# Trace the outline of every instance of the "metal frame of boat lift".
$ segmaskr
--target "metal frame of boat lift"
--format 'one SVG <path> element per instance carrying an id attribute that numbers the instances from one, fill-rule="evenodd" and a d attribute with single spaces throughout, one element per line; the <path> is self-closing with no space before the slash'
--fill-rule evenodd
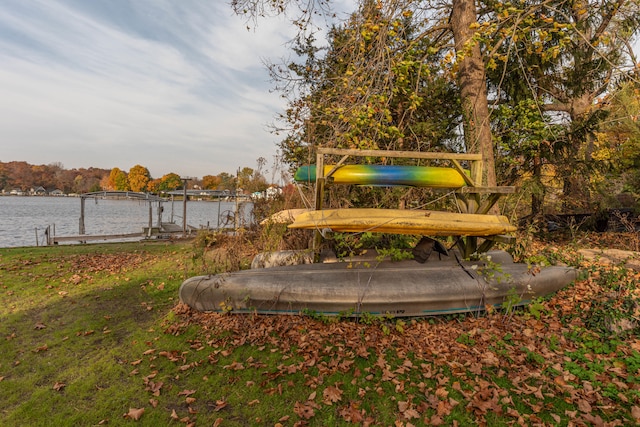
<path id="1" fill-rule="evenodd" d="M 315 210 L 322 210 L 326 183 L 330 182 L 331 175 L 351 156 L 358 157 L 396 158 L 449 161 L 464 179 L 466 186 L 450 189 L 456 193 L 456 201 L 461 212 L 472 214 L 488 214 L 500 198 L 506 194 L 511 194 L 515 192 L 515 186 L 482 187 L 483 167 L 482 154 L 460 153 L 423 152 L 324 148 L 319 147 L 317 151 L 316 160 L 316 183 Z M 459 236 L 457 245 L 465 259 L 476 253 L 483 253 L 489 250 L 495 242 L 513 243 L 513 236 L 499 235 L 485 237 L 483 242 L 478 245 L 478 237 L 468 236 Z M 325 155 L 338 155 L 342 157 L 325 176 L 324 172 Z M 313 241 L 313 250 L 318 254 L 322 239 L 320 231 L 316 230 Z M 466 173 L 461 164 L 464 160 L 470 163 L 470 174 Z"/>

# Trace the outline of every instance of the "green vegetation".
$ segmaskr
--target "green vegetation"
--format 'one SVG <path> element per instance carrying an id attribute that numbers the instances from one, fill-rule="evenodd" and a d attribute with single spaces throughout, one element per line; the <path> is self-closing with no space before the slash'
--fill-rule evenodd
<path id="1" fill-rule="evenodd" d="M 196 313 L 177 303 L 177 289 L 184 278 L 217 269 L 215 251 L 232 252 L 237 259 L 250 256 L 243 236 L 237 242 L 227 238 L 208 242 L 205 249 L 191 243 L 139 243 L 7 249 L 0 250 L 0 329 L 2 344 L 0 355 L 0 424 L 5 425 L 158 425 L 358 425 L 533 425 L 601 424 L 630 425 L 640 422 L 640 342 L 637 323 L 640 273 L 622 266 L 586 261 L 574 252 L 579 243 L 553 246 L 535 240 L 528 251 L 579 265 L 590 273 L 587 278 L 530 306 L 470 315 L 416 319 L 328 317 L 312 313 L 298 316 L 270 316 Z"/>

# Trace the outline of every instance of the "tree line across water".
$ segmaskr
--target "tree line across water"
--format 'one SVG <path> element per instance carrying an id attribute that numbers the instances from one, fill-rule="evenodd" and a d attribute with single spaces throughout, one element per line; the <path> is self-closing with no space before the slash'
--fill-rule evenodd
<path id="1" fill-rule="evenodd" d="M 141 165 L 135 165 L 128 172 L 118 168 L 106 169 L 90 167 L 84 168 L 65 169 L 61 163 L 54 163 L 46 165 L 33 165 L 23 161 L 0 162 L 0 192 L 8 193 L 14 190 L 26 192 L 39 187 L 43 188 L 48 192 L 59 190 L 66 194 L 74 193 L 78 194 L 96 191 L 110 190 L 158 193 L 164 191 L 170 191 L 182 188 L 185 183 L 177 173 L 168 173 L 159 178 L 153 178 L 147 168 Z M 242 168 L 235 174 L 224 172 L 214 175 L 206 175 L 201 178 L 188 178 L 186 184 L 188 188 L 193 188 L 227 190 L 235 190 L 240 188 L 248 192 L 263 191 L 269 186 L 260 166 L 256 169 L 246 167 Z M 265 163 L 259 161 L 259 165 Z"/>

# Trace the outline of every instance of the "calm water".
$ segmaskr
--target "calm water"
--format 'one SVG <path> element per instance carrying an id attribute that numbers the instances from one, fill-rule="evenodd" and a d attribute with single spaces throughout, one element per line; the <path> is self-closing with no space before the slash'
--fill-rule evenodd
<path id="1" fill-rule="evenodd" d="M 45 231 L 49 226 L 56 236 L 74 236 L 79 234 L 79 224 L 81 208 L 81 199 L 74 197 L 40 197 L 0 196 L 0 247 L 36 246 L 45 244 Z M 142 232 L 142 228 L 149 225 L 149 205 L 147 201 L 127 200 L 85 199 L 85 233 L 91 235 L 131 233 Z M 187 206 L 187 224 L 197 228 L 215 228 L 224 226 L 235 206 L 235 202 L 201 201 L 188 201 Z M 163 202 L 162 222 L 174 222 L 182 227 L 183 221 L 183 201 Z M 252 203 L 241 203 L 244 221 L 250 221 Z M 158 223 L 158 203 L 154 201 L 152 215 L 153 226 Z"/>

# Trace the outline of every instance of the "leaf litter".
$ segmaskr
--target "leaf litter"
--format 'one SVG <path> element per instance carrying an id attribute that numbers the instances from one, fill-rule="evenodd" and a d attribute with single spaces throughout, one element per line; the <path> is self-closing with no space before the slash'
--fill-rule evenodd
<path id="1" fill-rule="evenodd" d="M 581 259 L 571 261 L 592 274 L 546 299 L 508 313 L 498 309 L 468 315 L 406 320 L 397 328 L 392 318 L 367 323 L 351 319 L 320 319 L 306 316 L 241 315 L 197 312 L 181 304 L 175 307 L 176 321 L 167 325 L 166 333 L 178 336 L 193 325 L 197 328 L 197 338 L 188 342 L 209 356 L 190 366 L 195 369 L 216 363 L 220 357 L 232 357 L 235 352 L 248 347 L 276 352 L 286 362 L 274 368 L 248 360 L 234 359 L 219 368 L 229 371 L 252 370 L 255 378 L 268 378 L 260 383 L 247 382 L 261 387 L 266 395 L 283 393 L 282 380 L 291 377 L 313 390 L 307 401 L 295 400 L 287 414 L 277 414 L 294 419 L 297 425 L 306 425 L 333 406 L 344 423 L 364 425 L 386 424 L 392 418 L 396 425 L 455 425 L 466 417 L 477 425 L 489 425 L 498 420 L 508 425 L 552 425 L 556 424 L 612 426 L 627 425 L 640 422 L 640 341 L 636 326 L 623 333 L 610 330 L 606 333 L 590 324 L 589 316 L 602 298 L 608 298 L 613 289 L 617 297 L 638 298 L 640 275 L 631 269 L 621 276 L 626 283 L 613 283 L 602 276 L 620 276 L 621 266 Z M 380 408 L 370 402 L 395 401 L 395 406 Z M 328 378 L 343 378 L 345 382 L 325 383 Z M 552 250 L 551 255 L 561 259 L 562 250 Z M 263 404 L 258 400 L 248 400 L 253 407 Z M 603 336 L 613 344 L 602 345 Z M 638 315 L 637 306 L 631 313 Z M 565 402 L 559 407 L 553 403 Z"/>
<path id="2" fill-rule="evenodd" d="M 142 381 L 154 404 L 146 410 L 167 410 L 167 418 L 189 425 L 213 408 L 221 417 L 214 417 L 216 426 L 237 419 L 242 410 L 222 396 L 215 396 L 213 402 L 182 395 L 189 415 L 177 415 L 185 409 L 162 406 L 157 400 L 176 390 L 192 391 L 200 396 L 212 394 L 204 385 L 201 389 L 178 388 L 185 374 L 205 376 L 229 375 L 230 385 L 246 373 L 248 387 L 260 388 L 265 399 L 247 398 L 246 407 L 255 408 L 270 404 L 269 396 L 287 396 L 287 389 L 302 380 L 310 399 L 294 400 L 270 422 L 285 425 L 324 425 L 328 413 L 333 413 L 345 423 L 363 425 L 464 425 L 466 420 L 478 425 L 489 425 L 498 420 L 505 425 L 630 425 L 640 423 L 640 342 L 637 323 L 640 278 L 638 272 L 617 264 L 602 265 L 597 259 L 572 261 L 590 273 L 588 277 L 534 305 L 508 313 L 493 309 L 484 314 L 405 320 L 400 328 L 390 318 L 368 324 L 350 319 L 320 319 L 303 316 L 271 316 L 198 313 L 181 304 L 172 309 L 173 320 L 165 322 L 166 334 L 185 337 L 184 349 L 155 348 L 139 356 L 152 370 Z M 75 263 L 81 286 L 96 270 L 118 275 L 143 264 L 148 254 L 130 257 L 88 257 L 94 261 Z M 280 358 L 281 364 L 266 363 L 243 355 L 248 347 Z M 133 406 L 122 417 L 139 421 L 145 409 Z M 626 314 L 631 329 L 615 330 L 620 313 Z M 173 369 L 155 367 L 158 357 L 172 363 Z M 46 323 L 36 322 L 35 330 L 42 330 Z M 555 249 L 555 255 L 560 260 L 563 249 Z M 61 391 L 65 385 L 61 382 L 53 389 Z M 86 336 L 94 332 L 90 330 L 78 333 Z M 614 315 L 598 318 L 604 312 Z M 160 373 L 162 381 L 154 379 Z"/>

